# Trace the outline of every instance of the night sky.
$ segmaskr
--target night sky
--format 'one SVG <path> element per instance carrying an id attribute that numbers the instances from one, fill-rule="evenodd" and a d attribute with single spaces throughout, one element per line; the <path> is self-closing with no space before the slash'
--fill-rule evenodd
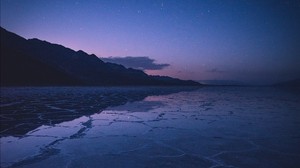
<path id="1" fill-rule="evenodd" d="M 1 0 L 1 26 L 9 31 L 16 33 L 26 38 L 36 38 L 54 43 L 58 43 L 75 50 L 82 50 L 90 54 L 94 53 L 99 57 L 103 57 L 107 60 L 129 62 L 130 66 L 139 68 L 150 74 L 166 75 L 183 79 L 204 80 L 233 80 L 256 84 L 265 84 L 300 77 L 300 0 L 283 1 L 223 0 L 210 0 L 206 1 L 196 0 L 122 0 L 118 1 L 110 0 L 84 0 L 80 1 L 58 0 Z"/>

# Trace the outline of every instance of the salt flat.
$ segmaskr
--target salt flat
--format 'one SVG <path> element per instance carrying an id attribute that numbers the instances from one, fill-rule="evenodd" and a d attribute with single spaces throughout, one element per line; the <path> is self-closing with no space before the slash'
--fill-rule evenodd
<path id="1" fill-rule="evenodd" d="M 43 87 L 41 88 L 1 88 L 1 167 L 273 167 L 297 167 L 300 163 L 300 104 L 300 92 L 296 89 L 284 89 L 268 87 L 203 87 L 199 88 L 191 87 L 106 87 L 93 88 L 75 87 Z"/>

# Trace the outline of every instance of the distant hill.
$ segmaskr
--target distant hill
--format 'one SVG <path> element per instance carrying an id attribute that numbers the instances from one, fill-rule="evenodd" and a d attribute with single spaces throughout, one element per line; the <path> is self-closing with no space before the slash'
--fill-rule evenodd
<path id="1" fill-rule="evenodd" d="M 147 75 L 143 71 L 125 67 L 121 65 L 112 63 L 106 63 L 93 54 L 89 55 L 83 51 L 76 51 L 57 44 L 52 44 L 48 42 L 37 39 L 31 39 L 27 40 L 13 33 L 9 32 L 2 28 L 1 29 L 1 86 L 51 86 L 55 85 L 84 86 L 106 86 L 139 85 L 191 85 L 195 86 L 202 85 L 194 81 L 186 81 L 168 77 L 154 76 Z"/>
<path id="2" fill-rule="evenodd" d="M 223 86 L 245 86 L 246 84 L 242 82 L 238 81 L 228 80 L 203 80 L 199 81 L 200 83 L 208 85 Z"/>
<path id="3" fill-rule="evenodd" d="M 278 83 L 277 83 L 272 86 L 283 87 L 300 87 L 300 78 L 292 80 L 291 80 Z"/>

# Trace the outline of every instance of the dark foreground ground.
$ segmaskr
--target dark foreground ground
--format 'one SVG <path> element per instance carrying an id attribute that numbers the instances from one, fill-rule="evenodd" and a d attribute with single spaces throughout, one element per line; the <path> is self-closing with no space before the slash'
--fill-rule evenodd
<path id="1" fill-rule="evenodd" d="M 200 88 L 190 87 L 134 87 L 86 88 L 43 87 L 39 88 L 1 88 L 1 167 L 41 167 L 45 168 L 50 167 L 146 167 L 250 167 L 263 168 L 296 167 L 300 166 L 300 92 L 296 89 L 284 89 L 263 87 L 259 88 L 247 87 L 204 87 Z"/>

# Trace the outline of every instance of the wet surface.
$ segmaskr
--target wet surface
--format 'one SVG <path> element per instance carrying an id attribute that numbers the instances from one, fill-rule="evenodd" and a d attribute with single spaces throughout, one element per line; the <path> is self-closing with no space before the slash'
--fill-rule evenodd
<path id="1" fill-rule="evenodd" d="M 300 165 L 300 94 L 299 90 L 287 90 L 272 88 L 222 87 L 182 88 L 157 88 L 130 87 L 118 88 L 1 88 L 1 167 L 122 167 L 273 167 L 296 167 Z"/>

